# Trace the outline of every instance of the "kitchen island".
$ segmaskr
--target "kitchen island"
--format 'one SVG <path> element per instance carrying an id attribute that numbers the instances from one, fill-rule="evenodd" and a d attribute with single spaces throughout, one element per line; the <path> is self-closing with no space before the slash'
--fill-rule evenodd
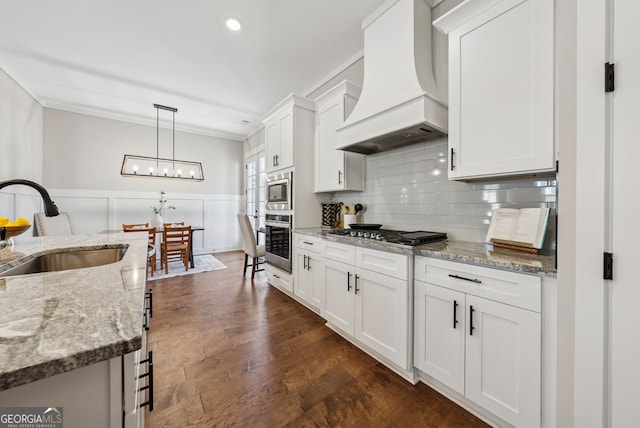
<path id="1" fill-rule="evenodd" d="M 79 397 L 65 398 L 66 389 L 73 393 L 83 381 L 94 389 L 86 399 L 101 408 L 95 411 L 96 419 L 106 418 L 105 426 L 122 426 L 123 414 L 137 410 L 136 400 L 139 394 L 130 385 L 133 401 L 115 397 L 118 393 L 128 398 L 127 384 L 133 382 L 135 375 L 123 375 L 136 368 L 145 347 L 146 336 L 144 330 L 148 241 L 147 233 L 120 233 L 19 239 L 15 246 L 0 250 L 0 276 L 8 270 L 43 255 L 56 253 L 120 248 L 126 250 L 121 260 L 99 266 L 65 270 L 0 277 L 0 365 L 0 400 L 4 405 L 21 406 L 62 406 L 66 409 L 65 422 L 79 421 L 93 423 L 91 418 L 92 411 L 73 411 L 72 405 Z M 36 398 L 18 399 L 34 393 L 30 388 L 41 394 Z M 122 407 L 125 400 L 129 409 L 125 411 Z M 54 394 L 45 393 L 50 387 Z"/>

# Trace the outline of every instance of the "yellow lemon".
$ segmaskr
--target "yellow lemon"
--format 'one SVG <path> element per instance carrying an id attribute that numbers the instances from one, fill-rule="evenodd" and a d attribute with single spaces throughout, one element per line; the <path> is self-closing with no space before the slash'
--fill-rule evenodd
<path id="1" fill-rule="evenodd" d="M 16 218 L 14 221 L 15 225 L 22 226 L 26 226 L 30 225 L 30 221 L 28 219 L 21 217 L 20 218 Z"/>
<path id="2" fill-rule="evenodd" d="M 9 222 L 9 218 L 5 217 L 0 217 L 0 226 L 4 226 Z"/>

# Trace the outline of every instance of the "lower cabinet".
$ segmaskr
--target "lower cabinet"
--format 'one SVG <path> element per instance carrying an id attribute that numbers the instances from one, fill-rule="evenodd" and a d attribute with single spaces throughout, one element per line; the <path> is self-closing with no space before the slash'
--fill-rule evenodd
<path id="1" fill-rule="evenodd" d="M 415 366 L 460 394 L 464 395 L 465 375 L 465 328 L 466 322 L 465 313 L 465 294 L 460 292 L 420 281 L 415 281 L 414 289 L 415 295 L 415 335 L 414 362 Z"/>
<path id="2" fill-rule="evenodd" d="M 324 305 L 324 281 L 322 277 L 323 271 L 323 261 L 320 252 L 320 240 L 309 238 L 303 235 L 297 235 L 294 241 L 298 244 L 295 249 L 295 258 L 294 263 L 295 271 L 294 294 L 307 303 L 322 312 Z"/>
<path id="3" fill-rule="evenodd" d="M 355 311 L 355 335 L 356 339 L 403 368 L 409 368 L 407 348 L 409 344 L 409 313 L 408 286 L 407 281 L 390 277 L 363 269 L 357 267 L 354 279 Z"/>
<path id="4" fill-rule="evenodd" d="M 355 336 L 355 294 L 353 285 L 355 272 L 355 268 L 353 266 L 330 260 L 325 260 L 323 268 L 324 272 L 325 288 L 325 307 L 322 313 L 327 321 L 344 332 L 352 336 Z"/>
<path id="5" fill-rule="evenodd" d="M 325 297 L 323 315 L 329 324 L 342 331 L 376 353 L 394 363 L 406 371 L 412 367 L 409 350 L 411 345 L 409 316 L 410 312 L 408 280 L 396 278 L 354 265 L 341 262 L 324 257 L 323 273 Z M 357 248 L 358 253 L 364 252 L 381 260 L 391 260 L 396 263 L 399 255 L 375 250 Z M 356 252 L 356 248 L 342 244 L 330 243 L 328 254 L 336 254 L 336 245 L 341 245 L 343 250 Z M 406 275 L 407 263 L 407 256 L 401 256 L 400 261 Z M 337 254 L 344 254 L 339 250 Z"/>
<path id="6" fill-rule="evenodd" d="M 541 343 L 540 278 L 531 276 L 460 264 L 416 257 L 415 306 L 415 334 L 414 363 L 417 368 L 493 414 L 518 427 L 539 427 L 541 423 Z M 500 302 L 500 295 L 510 300 L 510 304 Z"/>
<path id="7" fill-rule="evenodd" d="M 268 283 L 282 290 L 291 293 L 294 291 L 292 275 L 268 263 L 265 266 L 265 271 L 267 278 Z"/>
<path id="8" fill-rule="evenodd" d="M 466 336 L 466 364 L 465 395 L 470 399 L 486 409 L 519 427 L 540 427 L 541 397 L 541 325 L 540 314 L 474 296 L 466 296 L 466 311 L 469 315 L 469 330 Z"/>

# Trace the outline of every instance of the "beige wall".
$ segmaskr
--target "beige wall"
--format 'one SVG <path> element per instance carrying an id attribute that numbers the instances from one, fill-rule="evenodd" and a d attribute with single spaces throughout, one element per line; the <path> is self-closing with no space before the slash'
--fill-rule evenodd
<path id="1" fill-rule="evenodd" d="M 0 69 L 0 180 L 15 178 L 28 179 L 37 182 L 42 182 L 43 130 L 43 107 L 31 97 L 28 93 L 3 71 Z"/>
<path id="2" fill-rule="evenodd" d="M 241 142 L 177 131 L 175 138 L 175 159 L 202 161 L 205 178 L 204 182 L 187 182 L 176 180 L 122 177 L 120 171 L 124 154 L 156 157 L 156 127 L 136 124 L 46 108 L 44 112 L 44 153 L 45 159 L 43 177 L 48 187 L 59 189 L 75 189 L 157 191 L 210 194 L 231 194 L 238 195 L 242 193 L 243 165 L 243 146 Z M 171 130 L 161 129 L 159 157 L 172 158 L 172 139 Z"/>

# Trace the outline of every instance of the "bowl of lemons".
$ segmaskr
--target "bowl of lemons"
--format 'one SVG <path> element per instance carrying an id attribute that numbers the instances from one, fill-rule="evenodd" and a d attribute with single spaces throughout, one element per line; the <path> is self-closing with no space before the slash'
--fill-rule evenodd
<path id="1" fill-rule="evenodd" d="M 23 233 L 28 230 L 31 226 L 30 221 L 27 219 L 22 217 L 14 219 L 13 221 L 6 217 L 0 217 L 0 236 L 2 236 L 2 239 L 8 239 L 12 237 L 17 236 Z"/>

